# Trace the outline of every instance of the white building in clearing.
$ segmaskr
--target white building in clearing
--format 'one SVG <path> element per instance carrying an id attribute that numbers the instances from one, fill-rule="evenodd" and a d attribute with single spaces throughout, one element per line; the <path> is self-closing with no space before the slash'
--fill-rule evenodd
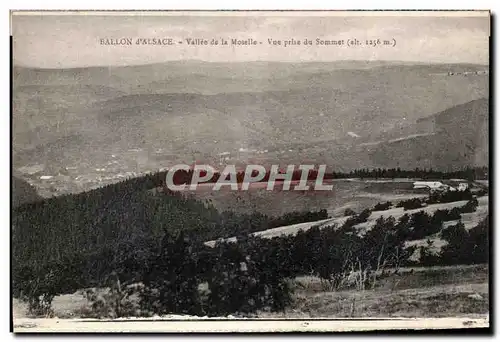
<path id="1" fill-rule="evenodd" d="M 468 189 L 469 188 L 469 184 L 468 183 L 460 182 L 458 185 L 454 186 L 437 181 L 417 181 L 415 182 L 414 183 L 414 189 L 426 189 L 431 190 L 446 191 L 444 190 L 451 191 L 464 191 Z"/>
<path id="2" fill-rule="evenodd" d="M 230 152 L 223 152 L 218 154 L 219 158 L 219 164 L 222 165 L 230 159 Z"/>
<path id="3" fill-rule="evenodd" d="M 438 181 L 417 181 L 412 185 L 414 185 L 414 189 L 420 189 L 439 190 L 456 190 L 450 186 Z"/>

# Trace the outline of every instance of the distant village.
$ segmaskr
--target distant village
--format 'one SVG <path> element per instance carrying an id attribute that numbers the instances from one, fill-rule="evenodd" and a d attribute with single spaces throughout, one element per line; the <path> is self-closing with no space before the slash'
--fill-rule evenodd
<path id="1" fill-rule="evenodd" d="M 157 171 L 149 163 L 149 159 L 141 149 L 130 149 L 129 151 L 109 155 L 107 160 L 92 164 L 84 162 L 78 163 L 71 163 L 68 165 L 56 168 L 42 163 L 21 167 L 17 169 L 29 183 L 36 186 L 39 190 L 41 195 L 45 197 L 73 192 L 80 192 L 122 180 L 135 177 L 141 174 Z"/>
<path id="2" fill-rule="evenodd" d="M 92 163 L 80 162 L 69 163 L 65 166 L 56 168 L 45 163 L 40 163 L 24 166 L 17 169 L 29 183 L 35 186 L 40 190 L 40 194 L 45 197 L 74 192 L 80 192 L 108 184 L 135 177 L 143 174 L 166 170 L 176 159 L 176 155 L 167 153 L 161 148 L 146 150 L 139 148 L 131 148 L 123 152 L 110 153 L 106 160 Z M 212 162 L 222 165 L 236 161 L 247 162 L 249 157 L 268 153 L 268 150 L 258 150 L 241 147 L 235 151 L 218 153 L 212 157 Z"/>

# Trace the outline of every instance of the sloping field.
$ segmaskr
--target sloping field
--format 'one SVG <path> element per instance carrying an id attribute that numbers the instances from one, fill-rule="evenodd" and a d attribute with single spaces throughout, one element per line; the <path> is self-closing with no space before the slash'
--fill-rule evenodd
<path id="1" fill-rule="evenodd" d="M 285 226 L 269 229 L 264 231 L 256 232 L 249 235 L 255 236 L 259 236 L 263 238 L 271 238 L 282 235 L 293 235 L 297 234 L 301 230 L 306 231 L 315 226 L 318 226 L 320 229 L 326 227 L 334 225 L 342 226 L 349 216 L 345 216 L 338 218 L 327 219 L 316 221 L 308 222 Z M 216 244 L 216 240 L 205 242 L 205 244 L 212 247 Z M 224 241 L 231 242 L 235 242 L 237 241 L 236 237 L 232 237 L 227 239 L 224 239 Z"/>
<path id="2" fill-rule="evenodd" d="M 392 216 L 397 220 L 402 216 L 406 214 L 410 215 L 420 211 L 424 211 L 431 215 L 437 210 L 450 209 L 465 205 L 468 201 L 459 201 L 455 202 L 432 204 L 423 208 L 408 210 L 405 211 L 404 208 L 393 208 L 383 211 L 376 211 L 371 213 L 367 222 L 354 226 L 362 231 L 372 228 L 375 224 L 377 219 L 381 217 L 387 217 Z M 306 231 L 315 226 L 322 228 L 336 225 L 339 226 L 343 225 L 350 216 L 344 216 L 335 218 L 284 226 L 254 233 L 251 235 L 267 238 L 271 238 L 282 235 L 294 235 L 301 230 Z M 473 228 L 484 218 L 488 215 L 488 196 L 483 196 L 478 198 L 479 205 L 476 212 L 462 214 L 462 221 L 467 229 Z M 444 223 L 444 227 L 454 224 L 459 221 L 449 221 Z M 426 239 L 417 241 L 411 243 L 419 245 L 427 240 Z M 216 241 L 209 241 L 204 244 L 212 247 Z M 226 241 L 235 242 L 236 238 L 232 237 L 224 240 Z"/>
<path id="3" fill-rule="evenodd" d="M 463 213 L 461 216 L 461 220 L 464 225 L 466 229 L 470 229 L 474 227 L 483 219 L 488 216 L 488 196 L 483 196 L 478 198 L 478 202 L 479 204 L 475 212 L 471 213 Z M 459 221 L 449 221 L 444 224 L 444 227 L 447 227 L 455 224 Z"/>
<path id="4" fill-rule="evenodd" d="M 264 188 L 252 187 L 247 191 L 233 191 L 226 187 L 222 187 L 220 191 L 213 191 L 211 187 L 200 187 L 195 191 L 191 192 L 197 199 L 210 200 L 219 211 L 227 210 L 250 213 L 256 211 L 272 216 L 280 216 L 288 212 L 297 211 L 314 211 L 320 209 L 326 209 L 331 216 L 340 216 L 348 208 L 358 211 L 371 207 L 379 202 L 392 201 L 397 202 L 405 199 L 426 196 L 413 190 L 413 179 L 382 179 L 376 180 L 344 179 L 325 180 L 323 184 L 333 184 L 333 191 L 283 191 L 277 184 L 273 191 L 269 191 Z"/>

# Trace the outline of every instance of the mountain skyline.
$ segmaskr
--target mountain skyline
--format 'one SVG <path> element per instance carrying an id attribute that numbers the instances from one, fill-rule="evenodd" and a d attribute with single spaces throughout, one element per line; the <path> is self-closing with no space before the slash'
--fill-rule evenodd
<path id="1" fill-rule="evenodd" d="M 64 68 L 59 67 L 47 68 L 42 68 L 31 65 L 25 65 L 17 63 L 12 64 L 12 68 L 20 68 L 36 70 L 48 70 L 46 71 L 65 70 L 90 69 L 95 68 L 114 68 L 137 67 L 145 67 L 165 64 L 168 63 L 180 63 L 178 64 L 195 63 L 220 64 L 223 62 L 213 61 L 206 61 L 199 59 L 178 59 L 152 63 L 141 63 L 126 65 L 103 65 L 79 66 Z M 406 65 L 427 65 L 430 64 L 422 61 L 412 60 L 402 61 L 404 60 L 375 60 L 377 61 L 358 59 L 345 59 L 343 60 L 327 61 L 323 62 L 319 61 L 301 61 L 297 62 L 293 61 L 254 60 L 244 61 L 228 61 L 223 64 L 246 64 L 244 63 L 256 64 L 260 63 L 263 64 L 267 63 L 272 64 L 307 64 L 330 63 L 361 63 L 366 62 L 367 64 L 372 63 Z M 470 62 L 464 63 L 452 63 L 444 61 L 442 62 L 435 62 L 431 64 L 442 65 L 460 64 L 465 66 L 469 65 L 473 67 L 482 66 L 489 69 L 489 63 Z"/>

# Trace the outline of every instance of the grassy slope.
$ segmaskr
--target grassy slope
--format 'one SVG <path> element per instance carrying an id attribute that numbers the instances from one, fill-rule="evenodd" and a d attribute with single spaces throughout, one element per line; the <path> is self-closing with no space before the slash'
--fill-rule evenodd
<path id="1" fill-rule="evenodd" d="M 413 190 L 413 181 L 406 179 L 396 181 L 388 180 L 380 180 L 381 183 L 375 183 L 368 180 L 351 179 L 345 180 L 324 181 L 324 183 L 333 185 L 332 191 L 281 191 L 278 185 L 273 192 L 265 189 L 251 189 L 247 191 L 229 191 L 224 188 L 220 191 L 213 191 L 209 188 L 199 188 L 193 194 L 197 199 L 211 200 L 214 206 L 221 211 L 228 210 L 248 213 L 256 211 L 273 216 L 280 216 L 291 211 L 316 210 L 324 207 L 332 217 L 339 217 L 348 208 L 358 211 L 372 207 L 379 202 L 391 201 L 396 202 L 411 198 L 425 196 L 417 193 Z"/>
<path id="2" fill-rule="evenodd" d="M 408 270 L 397 275 L 392 275 L 380 281 L 376 289 L 362 291 L 350 290 L 337 292 L 325 290 L 317 277 L 303 277 L 295 279 L 295 304 L 284 314 L 263 314 L 264 317 L 369 317 L 449 317 L 488 314 L 488 267 L 484 265 L 466 266 L 440 267 L 415 269 L 412 273 Z M 482 297 L 470 298 L 474 294 L 478 294 Z"/>
<path id="3" fill-rule="evenodd" d="M 437 210 L 450 209 L 465 205 L 468 201 L 457 201 L 457 202 L 433 204 L 423 208 L 408 210 L 401 208 L 393 208 L 383 211 L 378 211 L 372 212 L 367 221 L 367 222 L 356 225 L 355 227 L 361 230 L 367 230 L 372 228 L 378 218 L 392 216 L 397 220 L 405 214 L 410 215 L 420 211 L 424 211 L 431 215 Z M 301 230 L 306 231 L 315 226 L 319 226 L 320 229 L 331 226 L 341 226 L 350 216 L 342 216 L 329 219 L 303 223 L 275 228 L 255 233 L 253 234 L 266 238 L 270 238 L 282 235 L 294 235 Z M 480 221 L 488 215 L 488 196 L 483 196 L 478 199 L 479 205 L 475 213 L 470 213 L 462 214 L 462 221 L 467 229 L 470 229 L 477 225 Z M 427 239 L 411 241 L 408 245 L 425 245 L 427 240 Z M 437 236 L 430 237 L 435 243 L 435 247 L 443 246 Z M 457 223 L 459 221 L 449 221 L 444 223 L 444 227 Z M 213 245 L 216 241 L 209 241 L 206 245 Z M 235 238 L 230 238 L 229 241 L 235 241 Z"/>
<path id="4" fill-rule="evenodd" d="M 283 313 L 277 313 L 259 312 L 258 317 L 276 317 L 293 318 L 326 317 L 448 317 L 484 315 L 488 313 L 488 267 L 484 265 L 474 265 L 470 266 L 460 266 L 419 268 L 402 270 L 399 275 L 391 275 L 379 281 L 378 285 L 374 290 L 356 291 L 358 290 L 331 291 L 325 288 L 318 277 L 300 277 L 295 279 L 293 283 L 295 291 L 293 305 Z M 80 313 L 88 310 L 90 304 L 80 293 L 58 296 L 52 301 L 56 317 L 62 318 L 79 317 Z M 14 298 L 14 318 L 19 319 L 26 316 L 26 305 Z M 471 295 L 478 294 L 482 297 L 470 298 Z"/>

